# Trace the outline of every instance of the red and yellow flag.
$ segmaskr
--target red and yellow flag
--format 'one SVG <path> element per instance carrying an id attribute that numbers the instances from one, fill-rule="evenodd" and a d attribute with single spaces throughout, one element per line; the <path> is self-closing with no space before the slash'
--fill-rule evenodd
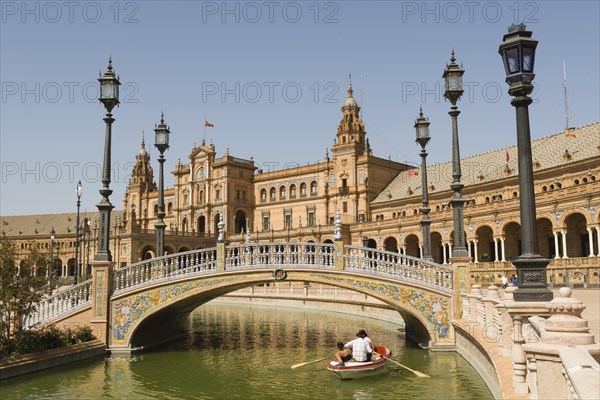
<path id="1" fill-rule="evenodd" d="M 569 129 L 566 129 L 565 132 L 565 136 L 574 138 L 576 137 L 574 133 Z"/>
<path id="2" fill-rule="evenodd" d="M 205 119 L 204 124 L 205 127 L 214 127 L 214 124 L 213 124 L 209 122 Z"/>

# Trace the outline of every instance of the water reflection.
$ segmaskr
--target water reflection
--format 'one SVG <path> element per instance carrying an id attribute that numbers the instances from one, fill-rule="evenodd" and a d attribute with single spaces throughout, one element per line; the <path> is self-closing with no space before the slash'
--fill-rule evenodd
<path id="1" fill-rule="evenodd" d="M 280 308 L 269 308 L 209 303 L 195 311 L 190 318 L 185 338 L 181 341 L 127 358 L 113 357 L 81 366 L 58 369 L 2 383 L 1 398 L 56 399 L 147 399 L 387 399 L 391 398 L 414 399 L 454 398 L 467 399 L 492 399 L 491 395 L 476 372 L 456 353 L 433 353 L 419 349 L 407 342 L 397 326 L 387 322 L 341 314 Z M 356 381 L 340 381 L 325 369 L 327 361 L 318 362 L 292 371 L 290 365 L 333 355 L 336 341 L 346 341 L 353 338 L 358 329 L 365 329 L 374 342 L 388 346 L 394 350 L 394 360 L 430 375 L 432 379 L 422 379 L 395 365 L 391 365 L 387 374 Z"/>

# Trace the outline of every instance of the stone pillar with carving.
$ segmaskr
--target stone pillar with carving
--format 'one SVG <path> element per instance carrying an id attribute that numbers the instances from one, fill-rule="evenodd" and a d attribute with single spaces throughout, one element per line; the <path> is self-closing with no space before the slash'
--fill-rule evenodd
<path id="1" fill-rule="evenodd" d="M 112 274 L 115 264 L 111 261 L 90 261 L 92 269 L 92 310 L 90 322 L 93 334 L 108 347 L 110 346 L 111 321 L 110 298 L 112 294 Z"/>
<path id="2" fill-rule="evenodd" d="M 217 226 L 219 231 L 216 246 L 216 269 L 218 272 L 225 271 L 225 255 L 226 257 L 225 243 L 224 228 L 223 213 L 220 213 L 220 220 Z"/>

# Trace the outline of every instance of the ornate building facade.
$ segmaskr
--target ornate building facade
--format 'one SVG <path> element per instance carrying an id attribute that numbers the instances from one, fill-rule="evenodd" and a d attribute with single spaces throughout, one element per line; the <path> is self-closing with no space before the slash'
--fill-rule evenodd
<path id="1" fill-rule="evenodd" d="M 340 211 L 345 241 L 350 244 L 381 248 L 417 257 L 421 254 L 421 171 L 411 166 L 375 156 L 366 137 L 365 125 L 350 85 L 331 151 L 327 149 L 321 162 L 304 166 L 289 165 L 280 170 L 261 171 L 252 160 L 233 157 L 227 150 L 219 157 L 214 145 L 203 142 L 191 150 L 186 163 L 178 161 L 173 172 L 174 186 L 165 190 L 165 254 L 214 246 L 219 219 L 223 218 L 227 242 L 243 241 L 249 232 L 252 241 L 271 242 L 285 241 L 314 242 L 332 241 L 335 212 Z M 550 259 L 549 280 L 552 284 L 597 285 L 600 266 L 600 122 L 532 141 L 537 215 L 538 244 L 541 254 Z M 520 245 L 518 166 L 516 145 L 462 159 L 465 206 L 465 231 L 471 263 L 471 278 L 478 283 L 498 282 L 501 274 L 515 272 L 510 261 L 518 257 Z M 123 210 L 114 213 L 111 250 L 118 267 L 154 257 L 156 243 L 154 226 L 157 222 L 158 193 L 150 158 L 143 139 L 123 201 Z M 3 216 L 3 235 L 17 242 L 22 251 L 30 246 L 50 248 L 49 232 L 53 226 L 61 250 L 55 252 L 62 276 L 72 275 L 74 267 L 74 214 Z M 432 257 L 438 263 L 448 263 L 452 248 L 453 222 L 450 204 L 452 175 L 451 161 L 427 167 L 430 203 Z M 97 212 L 86 216 L 90 223 L 85 225 L 83 243 L 95 254 L 97 227 Z M 90 253 L 84 248 L 80 264 L 86 266 Z"/>

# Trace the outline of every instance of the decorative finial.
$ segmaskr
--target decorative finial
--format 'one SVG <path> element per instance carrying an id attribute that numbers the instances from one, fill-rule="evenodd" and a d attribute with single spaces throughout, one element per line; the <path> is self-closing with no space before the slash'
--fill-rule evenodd
<path id="1" fill-rule="evenodd" d="M 249 226 L 246 232 L 245 241 L 247 245 L 249 245 L 251 240 L 251 234 Z"/>
<path id="2" fill-rule="evenodd" d="M 112 71 L 113 67 L 112 66 L 112 57 L 113 56 L 109 55 L 109 59 L 108 68 L 107 66 L 108 71 Z"/>
<path id="3" fill-rule="evenodd" d="M 229 147 L 226 147 L 225 155 L 228 156 L 229 156 Z"/>
<path id="4" fill-rule="evenodd" d="M 220 213 L 220 217 L 219 221 L 217 225 L 219 233 L 219 235 L 217 239 L 217 241 L 222 242 L 224 241 L 224 230 L 223 213 Z"/>
<path id="5" fill-rule="evenodd" d="M 419 117 L 420 119 L 424 117 L 423 115 L 422 106 L 421 104 L 420 109 Z"/>
<path id="6" fill-rule="evenodd" d="M 517 31 L 526 31 L 526 25 L 523 23 L 517 24 L 513 23 L 508 29 L 508 32 L 511 33 Z"/>
<path id="7" fill-rule="evenodd" d="M 161 124 L 164 124 L 164 113 L 165 112 L 161 111 L 161 121 L 160 119 Z"/>
<path id="8" fill-rule="evenodd" d="M 341 219 L 339 210 L 337 210 L 336 213 L 335 219 L 334 238 L 336 241 L 342 240 L 341 227 Z"/>
<path id="9" fill-rule="evenodd" d="M 451 60 L 450 58 L 451 63 L 455 63 L 456 59 L 455 58 L 455 54 L 454 47 L 451 52 Z"/>
<path id="10" fill-rule="evenodd" d="M 145 149 L 145 142 L 144 131 L 142 131 L 142 135 L 141 146 L 142 149 Z"/>

